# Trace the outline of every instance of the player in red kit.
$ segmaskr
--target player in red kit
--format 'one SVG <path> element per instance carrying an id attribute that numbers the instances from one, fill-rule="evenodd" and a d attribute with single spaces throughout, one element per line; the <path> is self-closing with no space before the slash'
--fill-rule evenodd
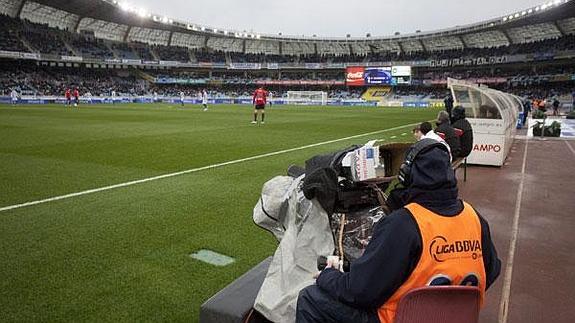
<path id="1" fill-rule="evenodd" d="M 73 94 L 75 102 L 75 106 L 78 106 L 79 102 L 79 92 L 77 88 L 75 88 Z"/>
<path id="2" fill-rule="evenodd" d="M 66 104 L 67 106 L 71 106 L 71 92 L 69 88 L 67 88 L 65 92 Z"/>
<path id="3" fill-rule="evenodd" d="M 267 101 L 268 92 L 264 89 L 261 87 L 254 92 L 253 97 L 253 103 L 255 106 L 254 115 L 254 119 L 251 124 L 256 124 L 257 122 L 257 117 L 259 111 L 261 114 L 261 123 L 264 124 L 265 112 L 265 108 Z"/>

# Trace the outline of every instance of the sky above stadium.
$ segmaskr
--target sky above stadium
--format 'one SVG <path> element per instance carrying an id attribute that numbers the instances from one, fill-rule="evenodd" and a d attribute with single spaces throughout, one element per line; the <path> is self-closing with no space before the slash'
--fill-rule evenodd
<path id="1" fill-rule="evenodd" d="M 395 32 L 412 33 L 417 30 L 426 31 L 463 25 L 501 16 L 545 3 L 541 0 L 412 0 L 406 1 L 372 0 L 216 0 L 129 0 L 128 3 L 145 9 L 153 13 L 212 27 L 269 34 L 293 35 L 343 37 L 347 34 L 360 38 L 370 32 L 372 36 L 388 36 Z"/>

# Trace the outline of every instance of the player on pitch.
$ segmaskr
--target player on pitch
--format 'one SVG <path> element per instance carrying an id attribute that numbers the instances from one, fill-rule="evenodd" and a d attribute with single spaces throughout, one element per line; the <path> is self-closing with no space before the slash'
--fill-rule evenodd
<path id="1" fill-rule="evenodd" d="M 71 99 L 71 92 L 70 88 L 66 88 L 65 95 L 66 100 L 66 104 L 67 106 L 71 106 L 72 102 Z"/>
<path id="2" fill-rule="evenodd" d="M 258 110 L 261 114 L 261 123 L 264 124 L 265 112 L 265 108 L 267 101 L 268 92 L 262 87 L 260 87 L 254 92 L 253 99 L 253 104 L 255 105 L 254 114 L 254 119 L 251 124 L 257 124 L 257 120 Z"/>

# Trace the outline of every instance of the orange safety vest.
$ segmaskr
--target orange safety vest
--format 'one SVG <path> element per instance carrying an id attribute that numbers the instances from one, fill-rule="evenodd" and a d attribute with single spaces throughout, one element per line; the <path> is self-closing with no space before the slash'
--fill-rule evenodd
<path id="1" fill-rule="evenodd" d="M 482 237 L 480 220 L 473 208 L 468 204 L 464 202 L 464 209 L 458 216 L 447 217 L 436 214 L 415 203 L 408 204 L 405 208 L 409 210 L 417 223 L 422 239 L 422 252 L 419 261 L 410 276 L 378 310 L 379 322 L 386 323 L 393 322 L 399 301 L 406 293 L 413 289 L 431 285 L 470 285 L 479 287 L 481 294 L 480 304 L 483 304 L 486 285 L 486 278 L 482 254 Z"/>

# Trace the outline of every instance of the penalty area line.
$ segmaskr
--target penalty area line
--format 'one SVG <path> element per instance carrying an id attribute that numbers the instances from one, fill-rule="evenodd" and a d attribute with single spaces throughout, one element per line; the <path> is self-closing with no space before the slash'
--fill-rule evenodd
<path id="1" fill-rule="evenodd" d="M 34 201 L 2 207 L 0 207 L 0 212 L 38 205 L 47 203 L 96 193 L 141 184 L 159 180 L 174 177 L 222 167 L 274 156 L 325 145 L 382 133 L 401 129 L 419 124 L 420 123 L 413 123 L 400 126 L 341 138 L 302 146 L 268 153 L 215 164 L 186 170 L 132 181 L 117 184 L 68 194 L 53 197 Z"/>

